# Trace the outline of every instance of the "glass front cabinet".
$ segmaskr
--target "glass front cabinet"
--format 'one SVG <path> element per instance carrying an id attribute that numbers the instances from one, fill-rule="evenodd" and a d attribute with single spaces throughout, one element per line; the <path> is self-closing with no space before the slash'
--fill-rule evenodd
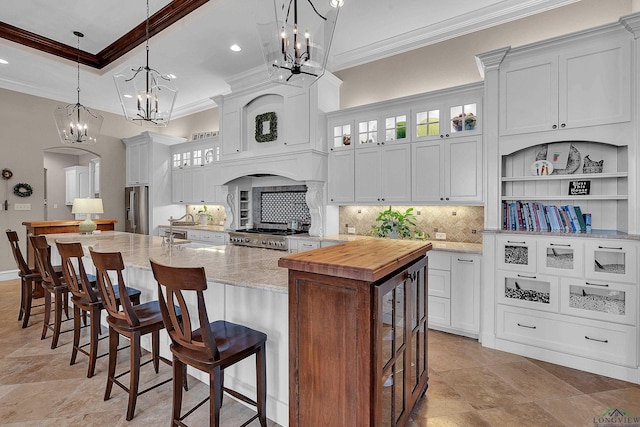
<path id="1" fill-rule="evenodd" d="M 582 243 L 577 239 L 553 238 L 542 238 L 537 240 L 538 256 L 538 271 L 547 274 L 556 274 L 562 276 L 582 277 L 583 273 L 584 247 Z"/>
<path id="2" fill-rule="evenodd" d="M 498 268 L 527 272 L 535 272 L 537 267 L 536 262 L 536 239 L 530 236 L 520 235 L 514 235 L 507 237 L 502 237 L 498 238 L 498 251 L 497 264 Z"/>
<path id="3" fill-rule="evenodd" d="M 585 243 L 585 277 L 597 280 L 608 280 L 637 283 L 637 271 L 638 267 L 636 263 L 637 256 L 635 244 L 621 240 L 599 240 L 595 241 L 590 241 Z"/>

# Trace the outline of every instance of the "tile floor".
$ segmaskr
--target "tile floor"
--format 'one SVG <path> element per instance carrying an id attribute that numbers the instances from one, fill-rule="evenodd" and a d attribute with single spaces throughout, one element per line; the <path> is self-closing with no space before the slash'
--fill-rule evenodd
<path id="1" fill-rule="evenodd" d="M 429 344 L 430 382 L 426 397 L 419 402 L 407 426 L 594 426 L 594 418 L 610 408 L 624 409 L 631 415 L 640 416 L 640 386 L 482 347 L 478 341 L 430 330 Z M 167 384 L 139 397 L 134 420 L 125 421 L 126 393 L 115 386 L 110 400 L 103 401 L 107 358 L 99 359 L 95 377 L 86 379 L 87 360 L 81 354 L 75 366 L 69 366 L 71 334 L 62 334 L 59 348 L 50 350 L 50 338 L 40 341 L 42 315 L 33 316 L 27 329 L 21 329 L 16 319 L 19 296 L 19 281 L 0 281 L 0 424 L 19 426 L 133 426 L 168 425 L 171 411 L 171 387 Z M 225 397 L 222 413 L 222 426 L 236 427 L 252 415 L 253 411 Z M 159 376 L 155 375 L 149 364 L 142 368 L 141 384 L 151 384 L 171 376 L 171 369 L 162 363 Z M 208 387 L 191 378 L 189 392 L 185 394 L 184 406 L 197 402 L 208 393 Z M 208 410 L 205 404 L 185 421 L 193 426 L 208 425 Z M 124 368 L 129 364 L 126 350 L 118 360 Z M 250 426 L 260 425 L 256 420 Z M 269 427 L 277 426 L 270 421 Z"/>

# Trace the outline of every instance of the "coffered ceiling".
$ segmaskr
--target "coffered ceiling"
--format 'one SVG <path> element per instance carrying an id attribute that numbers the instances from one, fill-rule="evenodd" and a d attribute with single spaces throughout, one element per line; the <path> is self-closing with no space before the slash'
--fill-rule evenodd
<path id="1" fill-rule="evenodd" d="M 112 75 L 126 65 L 143 65 L 145 60 L 144 50 L 146 5 L 144 0 L 3 0 L 0 16 L 0 58 L 9 63 L 0 65 L 0 87 L 66 102 L 75 102 L 77 43 L 72 31 L 80 31 L 86 36 L 80 40 L 81 86 L 81 102 L 88 107 L 121 114 Z M 215 105 L 210 98 L 230 91 L 226 79 L 264 66 L 255 26 L 254 5 L 257 0 L 150 0 L 150 65 L 164 74 L 175 73 L 178 92 L 174 118 L 206 109 Z M 346 0 L 338 19 L 328 69 L 336 71 L 382 58 L 568 4 L 578 0 L 389 0 Z M 235 53 L 228 48 L 237 43 L 243 50 Z"/>

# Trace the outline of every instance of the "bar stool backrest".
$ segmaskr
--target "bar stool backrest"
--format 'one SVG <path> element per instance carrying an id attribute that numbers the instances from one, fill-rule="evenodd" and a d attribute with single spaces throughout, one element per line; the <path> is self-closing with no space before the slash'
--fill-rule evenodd
<path id="1" fill-rule="evenodd" d="M 9 229 L 7 229 L 6 232 L 12 251 L 15 260 L 20 272 L 20 276 L 25 276 L 33 273 L 26 262 L 23 256 L 19 246 L 19 240 L 17 232 Z"/>
<path id="2" fill-rule="evenodd" d="M 96 271 L 97 281 L 104 305 L 109 316 L 126 321 L 130 326 L 135 327 L 140 326 L 140 321 L 136 314 L 128 295 L 125 282 L 123 277 L 124 263 L 120 252 L 95 252 L 91 246 L 89 249 Z M 117 278 L 116 284 L 112 280 L 112 275 Z M 118 292 L 114 291 L 117 286 Z M 120 297 L 118 301 L 118 294 Z"/>
<path id="3" fill-rule="evenodd" d="M 98 293 L 91 285 L 85 270 L 83 260 L 84 252 L 80 242 L 55 242 L 59 253 L 62 259 L 62 270 L 63 276 L 73 295 L 79 298 L 86 298 L 89 302 L 95 303 L 99 301 Z"/>
<path id="4" fill-rule="evenodd" d="M 209 360 L 216 361 L 220 359 L 219 351 L 211 332 L 203 293 L 207 288 L 205 271 L 203 267 L 174 267 L 163 265 L 151 259 L 150 262 L 154 276 L 158 283 L 159 303 L 165 326 L 175 346 L 181 346 L 196 351 L 203 352 Z M 192 325 L 192 317 L 184 297 L 186 292 L 192 292 L 196 294 L 197 302 L 197 309 L 200 325 L 199 332 L 194 339 L 194 331 Z"/>
<path id="5" fill-rule="evenodd" d="M 49 284 L 49 286 L 57 287 L 62 286 L 62 283 L 59 275 L 55 272 L 53 267 L 51 264 L 50 247 L 45 236 L 43 235 L 29 235 L 28 237 L 34 250 L 35 256 L 36 266 L 41 275 L 43 280 Z"/>

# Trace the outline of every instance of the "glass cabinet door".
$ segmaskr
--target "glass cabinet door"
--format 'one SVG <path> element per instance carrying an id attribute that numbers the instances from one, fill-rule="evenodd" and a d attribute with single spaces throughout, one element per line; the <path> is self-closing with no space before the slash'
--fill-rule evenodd
<path id="1" fill-rule="evenodd" d="M 362 121 L 358 123 L 358 139 L 359 145 L 373 145 L 378 144 L 378 120 L 369 120 L 367 121 Z"/>
<path id="2" fill-rule="evenodd" d="M 431 110 L 419 111 L 415 113 L 415 130 L 414 137 L 417 139 L 421 139 L 429 137 L 438 137 L 440 134 L 440 109 L 433 109 Z"/>
<path id="3" fill-rule="evenodd" d="M 404 142 L 408 141 L 407 134 L 407 114 L 397 115 L 398 116 L 387 117 L 385 120 L 385 135 L 384 142 Z"/>
<path id="4" fill-rule="evenodd" d="M 529 272 L 536 272 L 536 241 L 530 237 L 524 236 L 510 236 L 498 238 L 498 260 L 497 258 L 498 267 L 504 269 Z"/>
<path id="5" fill-rule="evenodd" d="M 501 303 L 541 310 L 552 311 L 557 311 L 559 306 L 558 282 L 558 278 L 553 276 L 533 275 L 520 273 L 514 274 L 513 273 L 501 272 L 499 281 L 500 285 L 499 292 L 499 299 Z"/>
<path id="6" fill-rule="evenodd" d="M 621 240 L 601 241 L 591 241 L 585 243 L 585 277 L 597 280 L 609 280 L 623 282 L 636 283 L 638 270 L 636 247 L 633 243 L 625 242 Z"/>
<path id="7" fill-rule="evenodd" d="M 563 238 L 562 240 L 554 238 L 552 239 L 541 239 L 537 242 L 538 250 L 538 270 L 545 274 L 557 274 L 563 276 L 582 277 L 583 273 L 584 245 L 577 239 L 571 239 Z"/>
<path id="8" fill-rule="evenodd" d="M 635 285 L 600 281 L 572 279 L 562 279 L 561 283 L 562 289 L 562 312 L 583 317 L 634 325 L 636 321 L 636 306 L 637 290 Z"/>
<path id="9" fill-rule="evenodd" d="M 473 131 L 476 129 L 477 119 L 477 111 L 475 102 L 470 104 L 466 104 L 450 107 L 450 128 L 449 130 L 451 134 Z"/>
<path id="10" fill-rule="evenodd" d="M 351 147 L 352 135 L 352 124 L 340 124 L 332 127 L 332 148 L 344 148 Z"/>

